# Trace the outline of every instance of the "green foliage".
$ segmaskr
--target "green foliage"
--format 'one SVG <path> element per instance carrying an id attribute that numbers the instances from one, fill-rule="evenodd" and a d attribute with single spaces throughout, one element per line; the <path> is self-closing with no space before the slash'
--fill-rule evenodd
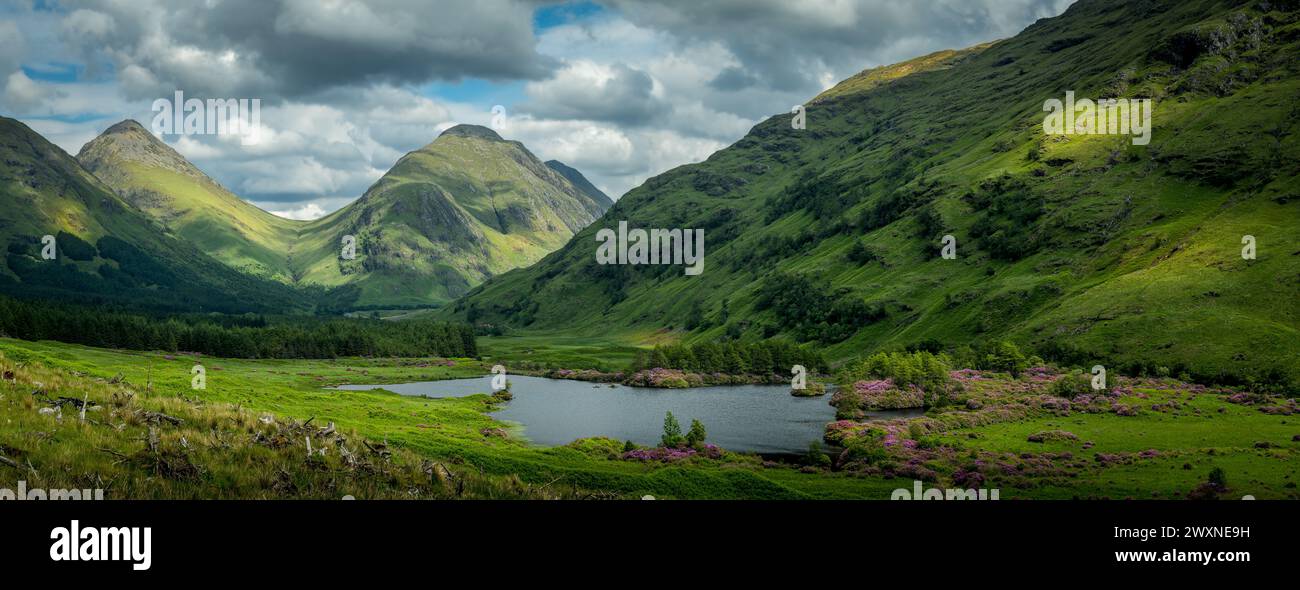
<path id="1" fill-rule="evenodd" d="M 870 465 L 874 465 L 888 459 L 889 455 L 879 438 L 872 436 L 863 436 L 852 439 L 846 442 L 845 457 L 848 461 L 861 462 Z"/>
<path id="2" fill-rule="evenodd" d="M 692 419 L 691 425 L 685 437 L 685 441 L 687 445 L 693 448 L 701 448 L 707 439 L 707 433 L 703 424 L 698 419 Z"/>
<path id="3" fill-rule="evenodd" d="M 475 337 L 469 325 L 420 320 L 394 322 L 364 319 L 319 319 L 307 317 L 288 317 L 269 320 L 262 316 L 232 316 L 206 315 L 159 317 L 108 309 L 64 304 L 30 302 L 0 296 L 0 334 L 28 340 L 51 340 L 133 350 L 186 351 L 233 358 L 334 358 L 344 356 L 473 357 L 478 355 Z"/>
<path id="4" fill-rule="evenodd" d="M 666 415 L 663 424 L 663 433 L 661 437 L 661 446 L 668 448 L 678 447 L 684 443 L 685 439 L 682 435 L 682 430 L 679 423 L 670 410 Z"/>
<path id="5" fill-rule="evenodd" d="M 72 260 L 85 261 L 93 260 L 98 253 L 94 246 L 86 242 L 77 236 L 61 230 L 56 236 L 58 251 Z"/>
<path id="6" fill-rule="evenodd" d="M 1028 367 L 1028 362 L 1025 356 L 1015 344 L 1009 341 L 1000 341 L 986 346 L 980 357 L 976 368 L 1009 373 L 1014 376 L 1018 376 L 1022 371 Z"/>
<path id="7" fill-rule="evenodd" d="M 846 256 L 848 260 L 856 264 L 861 265 L 881 260 L 881 256 L 862 242 L 855 239 Z"/>
<path id="8" fill-rule="evenodd" d="M 774 198 L 769 199 L 765 206 L 767 221 L 772 221 L 796 211 L 807 211 L 817 220 L 827 219 L 836 216 L 856 202 L 859 195 L 839 188 L 834 181 L 819 178 L 814 170 L 809 169 Z"/>
<path id="9" fill-rule="evenodd" d="M 630 368 L 631 372 L 655 368 L 677 369 L 690 372 L 731 374 L 788 375 L 793 365 L 803 365 L 810 371 L 825 371 L 827 364 L 821 354 L 810 349 L 779 340 L 768 340 L 751 343 L 733 341 L 721 343 L 708 342 L 692 345 L 659 345 L 649 351 L 638 351 Z"/>
<path id="10" fill-rule="evenodd" d="M 1091 376 L 1077 369 L 1069 373 L 1063 375 L 1053 382 L 1048 391 L 1050 395 L 1074 400 L 1077 396 L 1094 393 L 1091 387 Z"/>
<path id="11" fill-rule="evenodd" d="M 892 379 L 896 386 L 901 387 L 910 385 L 918 387 L 924 392 L 925 404 L 930 407 L 947 406 L 959 385 L 950 377 L 951 361 L 946 355 L 917 350 L 917 352 L 882 352 L 873 354 L 866 359 L 841 370 L 837 377 L 841 387 L 851 387 L 856 381 L 867 380 Z M 847 408 L 842 402 L 838 410 L 844 411 L 857 408 Z M 854 396 L 847 396 L 845 401 Z"/>
<path id="12" fill-rule="evenodd" d="M 1227 489 L 1227 478 L 1225 470 L 1216 466 L 1209 473 L 1207 481 L 1213 485 L 1220 489 Z"/>
<path id="13" fill-rule="evenodd" d="M 757 311 L 773 311 L 780 327 L 792 331 L 800 341 L 817 341 L 832 343 L 844 340 L 861 328 L 888 315 L 882 306 L 869 306 L 849 288 L 832 289 L 827 282 L 811 283 L 810 279 L 779 273 L 764 280 L 757 293 L 754 306 Z"/>
<path id="14" fill-rule="evenodd" d="M 807 456 L 807 460 L 809 464 L 818 467 L 829 467 L 833 464 L 831 458 L 822 449 L 822 444 L 818 441 L 812 441 L 809 445 Z"/>
<path id="15" fill-rule="evenodd" d="M 979 247 L 987 251 L 995 259 L 1012 261 L 1024 258 L 1034 253 L 1044 246 L 1036 222 L 1045 214 L 1045 201 L 1043 197 L 1035 193 L 1025 181 L 1005 174 L 994 179 L 986 180 L 973 192 L 966 197 L 974 210 L 983 212 L 970 228 L 970 232 Z"/>

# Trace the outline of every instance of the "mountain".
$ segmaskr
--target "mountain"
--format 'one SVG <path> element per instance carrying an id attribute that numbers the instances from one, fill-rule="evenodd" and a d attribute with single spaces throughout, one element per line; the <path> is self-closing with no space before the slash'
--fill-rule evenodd
<path id="1" fill-rule="evenodd" d="M 460 125 L 449 128 L 425 147 L 405 155 L 359 199 L 329 216 L 304 225 L 295 258 L 302 263 L 299 281 L 327 285 L 350 285 L 359 290 L 358 305 L 424 304 L 449 301 L 490 277 L 535 262 L 560 246 L 602 214 L 608 206 L 539 160 L 518 141 L 507 141 L 487 127 Z M 356 260 L 343 260 L 338 257 L 344 235 L 356 238 Z"/>
<path id="2" fill-rule="evenodd" d="M 310 309 L 315 295 L 296 292 L 287 286 L 241 273 L 221 264 L 190 243 L 168 234 L 164 228 L 135 209 L 80 165 L 78 161 L 17 120 L 0 117 L 0 241 L 6 245 L 4 263 L 0 268 L 0 292 L 18 296 L 110 303 L 171 310 L 240 312 L 251 311 L 291 312 Z M 44 235 L 55 237 L 57 257 L 49 261 L 42 256 Z"/>
<path id="3" fill-rule="evenodd" d="M 403 157 L 359 199 L 322 220 L 290 221 L 265 212 L 232 194 L 134 121 L 115 124 L 80 150 L 79 161 L 127 202 L 164 226 L 169 233 L 188 241 L 229 266 L 244 273 L 297 286 L 335 288 L 333 306 L 425 305 L 449 301 L 490 276 L 538 261 L 604 212 L 612 202 L 575 170 L 557 162 L 551 167 L 541 162 L 519 142 L 505 140 L 489 128 L 467 125 L 451 127 L 432 143 Z M 341 258 L 344 235 L 356 238 L 356 259 Z"/>
<path id="4" fill-rule="evenodd" d="M 549 160 L 544 163 L 549 168 L 555 171 L 565 178 L 597 207 L 602 213 L 613 205 L 613 200 L 589 181 L 577 170 L 557 160 Z"/>
<path id="5" fill-rule="evenodd" d="M 1300 382 L 1300 187 L 1299 16 L 1292 2 L 1081 0 L 1058 17 L 1038 21 L 1013 38 L 959 51 L 942 52 L 856 75 L 806 103 L 806 129 L 793 129 L 790 114 L 773 116 L 704 162 L 669 170 L 627 193 L 601 219 L 536 265 L 491 279 L 440 313 L 504 329 L 611 335 L 643 342 L 669 334 L 685 341 L 779 336 L 819 344 L 834 358 L 848 358 L 882 348 L 953 346 L 1008 338 L 1063 362 L 1228 381 Z M 622 222 L 633 228 L 703 228 L 707 263 L 701 276 L 687 276 L 679 266 L 597 264 L 597 232 Z M 1064 99 L 1068 90 L 1082 97 L 1154 100 L 1154 127 L 1149 144 L 1137 145 L 1129 135 L 1046 135 L 1043 126 L 1047 101 Z M 944 235 L 955 237 L 957 259 L 941 258 Z M 1243 259 L 1244 236 L 1254 236 L 1258 255 Z"/>
<path id="6" fill-rule="evenodd" d="M 82 147 L 77 158 L 85 168 L 114 189 L 124 200 L 161 223 L 174 235 L 180 236 L 224 263 L 245 272 L 286 282 L 292 282 L 291 251 L 301 224 L 268 213 L 236 196 L 206 175 L 173 149 L 132 119 L 114 125 Z"/>

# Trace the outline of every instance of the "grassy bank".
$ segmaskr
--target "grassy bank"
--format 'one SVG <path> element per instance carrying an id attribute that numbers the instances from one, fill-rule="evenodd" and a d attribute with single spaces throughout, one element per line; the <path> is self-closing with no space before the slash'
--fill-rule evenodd
<path id="1" fill-rule="evenodd" d="M 540 448 L 500 431 L 511 428 L 488 415 L 494 401 L 487 395 L 442 399 L 402 396 L 383 391 L 337 391 L 323 388 L 337 384 L 421 381 L 484 375 L 494 359 L 343 359 L 329 362 L 200 358 L 207 371 L 206 390 L 190 389 L 192 357 L 0 339 L 0 368 L 15 375 L 0 386 L 0 452 L 17 466 L 0 465 L 0 486 L 27 479 L 29 487 L 82 487 L 102 481 L 108 497 L 359 497 L 402 497 L 412 488 L 421 497 L 455 497 L 456 488 L 438 479 L 475 478 L 467 497 L 614 497 L 799 499 L 804 498 L 888 498 L 892 489 L 910 487 L 910 480 L 817 468 L 767 464 L 755 456 L 726 453 L 719 459 L 688 459 L 665 464 L 623 460 L 620 441 L 589 440 L 561 447 Z M 1206 393 L 1190 401 L 1200 412 L 1076 415 L 1067 419 L 1037 418 L 948 431 L 941 435 L 965 448 L 996 453 L 1043 453 L 1044 447 L 1024 442 L 1028 433 L 1064 427 L 1095 443 L 1097 450 L 1158 449 L 1161 459 L 1102 465 L 1075 448 L 1084 466 L 1065 476 L 1031 481 L 1025 487 L 1003 488 L 1002 498 L 1055 498 L 1081 496 L 1174 498 L 1184 496 L 1214 466 L 1225 470 L 1234 489 L 1261 498 L 1295 498 L 1294 475 L 1300 467 L 1299 418 L 1266 414 Z M 333 438 L 312 439 L 329 447 L 325 456 L 308 460 L 305 441 L 333 423 L 350 453 L 388 470 L 376 474 L 348 464 Z M 105 409 L 88 411 L 85 424 L 69 402 L 54 413 L 40 411 L 62 397 L 87 400 Z M 595 355 L 575 340 L 565 355 Z M 179 426 L 149 413 L 158 412 L 184 420 Z M 392 464 L 381 462 L 380 446 L 392 456 Z M 487 350 L 505 350 L 489 338 Z"/>

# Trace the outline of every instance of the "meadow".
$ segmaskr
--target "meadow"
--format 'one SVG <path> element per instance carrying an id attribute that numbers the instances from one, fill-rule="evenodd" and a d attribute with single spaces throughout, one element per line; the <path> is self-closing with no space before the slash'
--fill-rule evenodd
<path id="1" fill-rule="evenodd" d="M 622 441 L 596 438 L 550 448 L 529 445 L 517 426 L 496 420 L 487 412 L 503 402 L 488 394 L 440 400 L 382 392 L 326 390 L 334 385 L 437 380 L 485 375 L 492 363 L 512 363 L 515 355 L 554 359 L 598 357 L 599 342 L 564 341 L 552 351 L 541 341 L 484 341 L 485 359 L 348 359 L 328 360 L 228 359 L 164 353 L 99 349 L 67 344 L 0 339 L 0 458 L 0 485 L 25 480 L 29 488 L 104 487 L 108 498 L 496 498 L 638 498 L 647 494 L 663 499 L 887 499 L 895 488 L 911 488 L 912 480 L 898 471 L 852 468 L 852 459 L 818 456 L 778 464 L 754 455 L 726 452 L 656 462 L 628 458 Z M 959 458 L 1002 456 L 1019 465 L 1058 461 L 1069 468 L 987 482 L 1003 486 L 1000 498 L 1184 498 L 1219 468 L 1227 479 L 1220 497 L 1297 498 L 1294 479 L 1300 470 L 1300 418 L 1230 401 L 1228 393 L 1167 380 L 1133 388 L 1132 414 L 1074 412 L 1064 416 L 1038 414 L 916 436 L 922 444 Z M 998 387 L 1001 398 L 1035 394 L 1022 377 L 994 376 L 978 387 Z M 932 459 L 929 468 L 935 483 L 947 485 L 964 475 L 945 466 L 961 464 Z M 1067 429 L 1078 441 L 1027 442 L 1031 434 Z M 207 369 L 206 389 L 192 390 L 190 368 L 197 362 Z M 88 410 L 83 421 L 75 401 L 85 400 Z M 961 408 L 947 408 L 951 416 L 965 415 Z M 934 410 L 924 420 L 945 418 Z"/>

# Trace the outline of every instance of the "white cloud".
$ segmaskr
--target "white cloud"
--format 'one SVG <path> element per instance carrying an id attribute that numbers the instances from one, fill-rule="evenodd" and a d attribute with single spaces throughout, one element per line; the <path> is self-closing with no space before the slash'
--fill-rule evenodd
<path id="1" fill-rule="evenodd" d="M 328 212 L 316 203 L 309 203 L 293 209 L 285 210 L 273 210 L 269 212 L 280 217 L 296 220 L 314 220 L 325 216 Z"/>
<path id="2" fill-rule="evenodd" d="M 4 106 L 17 112 L 29 112 L 39 107 L 41 103 L 53 94 L 52 90 L 31 80 L 22 70 L 14 72 L 8 76 L 4 89 L 3 96 L 0 101 Z"/>
<path id="3" fill-rule="evenodd" d="M 649 177 L 684 163 L 699 161 L 743 136 L 760 119 L 789 109 L 864 68 L 1012 34 L 1037 18 L 1060 13 L 1070 0 L 937 0 L 900 3 L 877 0 L 714 0 L 703 2 L 603 0 L 615 10 L 533 34 L 531 10 L 542 3 L 534 0 L 454 0 L 440 4 L 406 0 L 185 0 L 63 0 L 63 12 L 20 9 L 0 20 L 0 111 L 31 118 L 30 125 L 70 152 L 111 124 L 128 116 L 149 125 L 151 101 L 181 88 L 191 97 L 263 98 L 261 143 L 247 147 L 233 137 L 196 136 L 166 139 L 197 166 L 241 196 L 285 216 L 320 216 L 358 197 L 402 155 L 426 144 L 454 122 L 489 124 L 491 104 L 509 104 L 511 125 L 501 134 L 521 141 L 542 159 L 561 159 L 615 198 Z M 431 80 L 454 81 L 468 77 L 505 82 L 462 102 L 421 95 L 422 85 Z M 74 83 L 30 79 L 17 66 L 76 63 L 80 79 Z M 40 64 L 24 61 L 39 54 Z"/>
<path id="4" fill-rule="evenodd" d="M 0 20 L 0 75 L 6 75 L 16 70 L 20 65 L 26 51 L 24 35 L 14 20 Z"/>

